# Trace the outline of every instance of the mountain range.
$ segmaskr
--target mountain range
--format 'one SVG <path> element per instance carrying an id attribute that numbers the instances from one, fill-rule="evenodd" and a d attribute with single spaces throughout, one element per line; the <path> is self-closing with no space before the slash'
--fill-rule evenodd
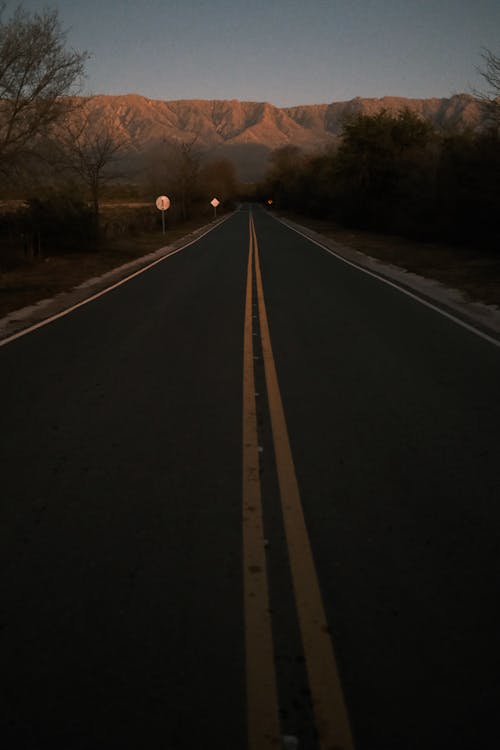
<path id="1" fill-rule="evenodd" d="M 269 151 L 285 145 L 296 145 L 307 150 L 319 149 L 338 140 L 345 118 L 357 114 L 373 114 L 383 109 L 393 113 L 408 108 L 431 122 L 438 130 L 471 128 L 476 129 L 481 126 L 481 103 L 471 95 L 460 94 L 447 98 L 415 99 L 399 97 L 385 97 L 377 99 L 355 98 L 350 101 L 280 108 L 266 102 L 247 102 L 235 100 L 180 100 L 174 101 L 152 100 L 135 94 L 117 96 L 101 95 L 86 98 L 85 103 L 91 113 L 92 121 L 100 128 L 110 129 L 125 145 L 125 156 L 137 171 L 144 162 L 145 155 L 158 153 L 163 144 L 173 141 L 189 141 L 196 138 L 196 147 L 201 149 L 206 158 L 231 158 L 235 164 L 240 179 L 250 181 L 262 177 Z"/>

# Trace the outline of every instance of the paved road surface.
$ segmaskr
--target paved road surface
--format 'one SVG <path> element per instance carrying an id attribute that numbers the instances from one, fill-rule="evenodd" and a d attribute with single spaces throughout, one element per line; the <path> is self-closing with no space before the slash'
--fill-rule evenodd
<path id="1" fill-rule="evenodd" d="M 0 348 L 2 499 L 0 505 L 0 740 L 7 750 L 45 750 L 269 748 L 281 734 L 298 737 L 300 750 L 329 750 L 334 745 L 361 750 L 483 749 L 497 746 L 500 657 L 498 588 L 500 578 L 499 427 L 500 348 L 398 291 L 341 262 L 257 208 L 238 212 L 201 240 L 111 292 L 40 329 Z"/>

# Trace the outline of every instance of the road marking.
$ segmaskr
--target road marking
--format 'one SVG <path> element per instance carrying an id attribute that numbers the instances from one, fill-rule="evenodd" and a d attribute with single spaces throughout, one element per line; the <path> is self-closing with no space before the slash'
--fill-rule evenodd
<path id="1" fill-rule="evenodd" d="M 194 244 L 211 232 L 218 228 L 232 216 L 232 214 L 225 218 L 215 226 L 210 228 L 196 238 L 177 249 L 164 255 L 140 269 L 108 287 L 63 310 L 5 338 L 0 341 L 0 347 L 5 345 L 38 329 L 49 324 L 58 319 L 67 315 L 77 309 L 108 293 L 113 290 L 150 269 L 160 263 Z"/>
<path id="2" fill-rule="evenodd" d="M 272 349 L 264 296 L 257 239 L 252 215 L 250 229 L 253 239 L 258 306 L 266 383 L 283 517 L 299 623 L 301 634 L 315 720 L 321 750 L 353 750 L 354 746 L 347 711 L 316 572 L 309 538 L 306 527 L 289 439 Z"/>
<path id="3" fill-rule="evenodd" d="M 329 248 L 325 245 L 282 221 L 278 217 L 273 217 L 278 222 L 290 230 L 298 234 L 310 242 L 316 245 L 337 259 L 350 266 L 372 277 L 385 284 L 394 288 L 423 305 L 447 318 L 472 333 L 494 345 L 500 348 L 500 340 L 484 332 L 475 326 L 448 312 L 442 308 L 428 301 L 417 294 L 373 271 L 369 270 L 358 264 L 345 258 Z"/>
<path id="4" fill-rule="evenodd" d="M 275 666 L 268 588 L 259 467 L 259 452 L 255 393 L 252 324 L 252 282 L 253 238 L 250 232 L 247 277 L 244 332 L 243 379 L 243 562 L 247 708 L 248 750 L 274 750 L 281 745 Z"/>

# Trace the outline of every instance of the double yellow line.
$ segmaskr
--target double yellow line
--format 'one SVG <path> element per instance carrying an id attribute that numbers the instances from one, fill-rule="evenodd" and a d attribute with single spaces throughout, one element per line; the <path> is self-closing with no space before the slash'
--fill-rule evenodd
<path id="1" fill-rule="evenodd" d="M 320 750 L 353 750 L 354 746 L 346 708 L 303 513 L 272 349 L 263 289 L 257 240 L 253 217 L 249 216 L 249 239 L 244 332 L 243 393 L 243 546 L 248 745 L 249 750 L 277 749 L 282 745 L 278 708 L 278 701 L 267 573 L 259 467 L 259 454 L 254 374 L 253 319 L 253 270 L 255 266 L 256 293 L 265 376 L 282 510 L 296 605 Z"/>

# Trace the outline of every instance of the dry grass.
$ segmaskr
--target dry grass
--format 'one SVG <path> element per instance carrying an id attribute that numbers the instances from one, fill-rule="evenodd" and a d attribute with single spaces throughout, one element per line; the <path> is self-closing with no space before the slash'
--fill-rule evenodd
<path id="1" fill-rule="evenodd" d="M 383 235 L 367 231 L 342 228 L 333 222 L 316 220 L 287 213 L 283 216 L 340 243 L 387 263 L 402 267 L 410 272 L 439 281 L 449 288 L 461 290 L 472 300 L 500 306 L 500 251 L 497 247 L 490 254 L 471 248 L 454 247 L 438 243 L 418 242 L 395 236 Z"/>

